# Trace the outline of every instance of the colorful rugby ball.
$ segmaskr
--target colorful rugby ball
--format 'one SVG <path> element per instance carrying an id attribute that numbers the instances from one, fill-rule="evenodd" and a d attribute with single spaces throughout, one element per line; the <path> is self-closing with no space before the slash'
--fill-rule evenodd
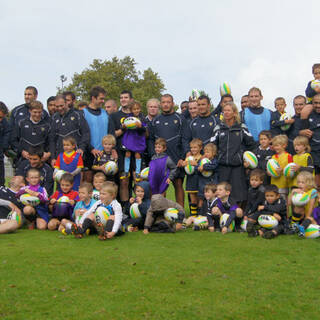
<path id="1" fill-rule="evenodd" d="M 126 118 L 123 122 L 123 124 L 127 129 L 132 130 L 137 128 L 137 124 L 139 123 L 140 125 L 141 121 L 138 118 L 134 117 L 130 117 Z"/>
<path id="2" fill-rule="evenodd" d="M 296 164 L 294 163 L 289 163 L 283 170 L 283 175 L 287 178 L 293 178 L 295 176 L 296 172 L 293 170 L 296 168 Z"/>
<path id="3" fill-rule="evenodd" d="M 26 193 L 20 196 L 20 202 L 25 205 L 36 206 L 40 204 L 40 201 L 38 197 L 32 196 L 30 194 Z"/>
<path id="4" fill-rule="evenodd" d="M 204 170 L 201 172 L 204 177 L 210 177 L 213 173 L 213 171 L 209 170 L 211 171 L 206 171 Z M 202 160 L 201 158 L 200 164 L 201 166 L 207 164 L 209 164 L 211 161 L 207 158 L 203 158 Z"/>
<path id="5" fill-rule="evenodd" d="M 140 176 L 143 180 L 147 180 L 148 179 L 149 171 L 149 167 L 144 168 L 141 172 L 140 175 Z"/>
<path id="6" fill-rule="evenodd" d="M 208 222 L 207 217 L 203 216 L 198 216 L 194 218 L 194 225 L 197 226 L 201 227 L 202 228 L 206 228 L 208 226 Z"/>
<path id="7" fill-rule="evenodd" d="M 312 80 L 311 83 L 311 88 L 314 89 L 318 88 L 319 90 L 320 86 L 320 80 Z"/>
<path id="8" fill-rule="evenodd" d="M 227 94 L 231 94 L 231 89 L 230 85 L 227 82 L 223 82 L 220 86 L 220 95 L 221 97 Z"/>
<path id="9" fill-rule="evenodd" d="M 21 215 L 14 211 L 13 211 L 9 212 L 9 213 L 7 217 L 7 220 L 12 220 L 16 221 L 19 227 L 22 225 L 22 219 Z"/>
<path id="10" fill-rule="evenodd" d="M 188 156 L 186 160 L 187 164 L 184 168 L 184 169 L 186 173 L 186 174 L 191 175 L 194 173 L 195 167 L 190 164 L 190 162 L 194 160 L 194 157 L 192 156 Z"/>
<path id="11" fill-rule="evenodd" d="M 280 168 L 279 162 L 274 159 L 269 159 L 267 163 L 267 171 L 272 177 L 276 178 L 280 177 L 280 175 L 276 170 Z"/>
<path id="12" fill-rule="evenodd" d="M 291 116 L 289 114 L 285 113 L 283 113 L 280 117 L 280 119 L 278 120 L 282 121 L 291 119 Z M 282 126 L 281 125 L 281 129 L 282 131 L 286 131 L 290 128 L 291 124 L 286 124 Z"/>
<path id="13" fill-rule="evenodd" d="M 111 214 L 110 209 L 106 208 L 107 207 L 99 206 L 95 212 L 94 217 L 95 215 L 95 220 L 97 224 L 102 223 L 103 226 L 106 226 L 107 221 L 109 218 Z"/>
<path id="14" fill-rule="evenodd" d="M 165 211 L 164 215 L 165 219 L 170 222 L 174 222 L 178 219 L 178 215 L 179 211 L 175 208 L 169 208 Z"/>
<path id="15" fill-rule="evenodd" d="M 311 239 L 318 238 L 320 235 L 320 226 L 315 224 L 310 224 L 306 230 L 305 228 L 305 237 Z"/>
<path id="16" fill-rule="evenodd" d="M 130 207 L 129 213 L 130 213 L 131 218 L 140 218 L 141 216 L 141 214 L 139 208 L 139 204 L 137 203 L 133 203 Z"/>
<path id="17" fill-rule="evenodd" d="M 307 193 L 294 193 L 292 197 L 292 204 L 295 206 L 304 206 L 309 202 L 310 198 L 309 194 Z"/>
<path id="18" fill-rule="evenodd" d="M 69 203 L 70 201 L 69 197 L 65 196 L 60 197 L 57 201 L 57 203 Z"/>
<path id="19" fill-rule="evenodd" d="M 242 220 L 241 225 L 240 223 L 240 228 L 244 231 L 248 231 L 246 230 L 247 226 L 248 220 Z"/>
<path id="20" fill-rule="evenodd" d="M 258 160 L 256 156 L 253 152 L 249 151 L 245 151 L 243 155 L 243 161 L 249 163 L 249 167 L 250 169 L 254 169 L 257 168 L 258 164 Z"/>
<path id="21" fill-rule="evenodd" d="M 270 215 L 260 215 L 258 219 L 258 222 L 261 227 L 268 229 L 272 229 L 278 225 L 278 221 L 274 216 Z"/>
<path id="22" fill-rule="evenodd" d="M 221 229 L 225 226 L 228 219 L 229 218 L 229 214 L 225 213 L 220 217 L 220 225 Z M 232 232 L 234 230 L 235 226 L 235 222 L 233 220 L 231 224 L 230 224 L 228 228 L 228 232 Z"/>
<path id="23" fill-rule="evenodd" d="M 116 162 L 114 161 L 108 161 L 104 166 L 105 170 L 107 175 L 111 176 L 116 174 L 118 170 L 118 167 Z"/>
<path id="24" fill-rule="evenodd" d="M 59 183 L 64 173 L 65 175 L 66 171 L 62 170 L 57 170 L 56 174 L 54 176 L 55 181 Z"/>
<path id="25" fill-rule="evenodd" d="M 193 89 L 191 93 L 191 96 L 190 96 L 193 101 L 195 100 L 199 100 L 198 99 L 201 95 L 201 91 L 198 89 Z"/>

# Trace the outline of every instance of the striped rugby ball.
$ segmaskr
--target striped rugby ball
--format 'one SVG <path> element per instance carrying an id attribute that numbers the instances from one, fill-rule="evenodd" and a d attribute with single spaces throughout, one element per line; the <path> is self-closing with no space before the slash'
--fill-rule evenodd
<path id="1" fill-rule="evenodd" d="M 30 194 L 26 193 L 20 196 L 20 202 L 24 205 L 36 206 L 40 204 L 40 201 L 38 197 L 32 196 Z"/>
<path id="2" fill-rule="evenodd" d="M 201 93 L 199 89 L 193 89 L 191 93 L 191 99 L 194 100 L 198 100 L 198 99 L 201 95 Z"/>
<path id="3" fill-rule="evenodd" d="M 268 229 L 272 229 L 278 225 L 278 221 L 274 216 L 270 215 L 260 215 L 258 219 L 258 222 L 261 227 Z"/>
<path id="4" fill-rule="evenodd" d="M 178 219 L 178 215 L 179 211 L 175 208 L 169 208 L 165 211 L 164 215 L 165 219 L 170 222 L 174 222 Z"/>
<path id="5" fill-rule="evenodd" d="M 305 228 L 305 237 L 311 239 L 318 238 L 320 235 L 320 226 L 315 224 L 310 224 L 306 230 Z"/>
<path id="6" fill-rule="evenodd" d="M 204 226 L 208 225 L 208 222 L 207 217 L 203 216 L 198 216 L 194 218 L 194 225 L 199 226 Z"/>
<path id="7" fill-rule="evenodd" d="M 291 116 L 289 114 L 285 113 L 283 113 L 280 117 L 279 121 L 280 119 L 280 121 L 287 120 L 291 119 Z M 286 131 L 290 128 L 291 124 L 286 124 L 282 126 L 281 125 L 281 129 L 282 131 Z"/>
<path id="8" fill-rule="evenodd" d="M 258 164 L 258 160 L 256 156 L 253 152 L 249 151 L 245 151 L 243 155 L 243 161 L 249 163 L 249 167 L 250 169 L 254 169 L 257 168 Z"/>
<path id="9" fill-rule="evenodd" d="M 10 211 L 7 217 L 7 220 L 12 220 L 16 221 L 19 227 L 22 225 L 22 219 L 21 215 L 14 211 Z"/>
<path id="10" fill-rule="evenodd" d="M 275 170 L 278 169 L 280 168 L 279 162 L 274 159 L 269 159 L 267 163 L 267 171 L 272 177 L 276 178 L 280 177 L 280 174 Z"/>
<path id="11" fill-rule="evenodd" d="M 283 175 L 287 178 L 293 178 L 295 176 L 296 172 L 293 170 L 296 168 L 296 164 L 294 163 L 289 163 L 283 170 Z"/>
<path id="12" fill-rule="evenodd" d="M 57 201 L 57 203 L 69 203 L 70 201 L 69 197 L 65 196 L 60 197 Z"/>
<path id="13" fill-rule="evenodd" d="M 133 203 L 130 207 L 129 213 L 130 213 L 131 218 L 140 218 L 141 216 L 141 214 L 139 208 L 139 204 L 137 203 Z"/>
<path id="14" fill-rule="evenodd" d="M 220 217 L 220 225 L 221 229 L 224 227 L 229 217 L 229 214 L 225 213 Z M 229 226 L 228 228 L 228 232 L 232 232 L 234 230 L 235 226 L 235 222 L 233 220 L 232 222 Z"/>
<path id="15" fill-rule="evenodd" d="M 248 220 L 242 220 L 241 225 L 240 223 L 240 228 L 244 231 L 246 231 Z"/>
<path id="16" fill-rule="evenodd" d="M 141 172 L 140 175 L 140 177 L 145 180 L 149 179 L 148 178 L 149 172 L 149 167 L 144 168 Z"/>
<path id="17" fill-rule="evenodd" d="M 118 170 L 118 167 L 116 162 L 114 161 L 108 161 L 105 165 L 104 167 L 106 172 L 106 174 L 111 176 L 116 174 Z"/>
<path id="18" fill-rule="evenodd" d="M 137 123 L 141 123 L 141 122 L 138 118 L 134 117 L 130 117 L 126 118 L 123 122 L 123 125 L 128 129 L 132 130 L 137 128 Z"/>
<path id="19" fill-rule="evenodd" d="M 190 164 L 191 163 L 189 162 L 194 160 L 194 157 L 192 156 L 188 156 L 186 160 L 187 164 L 184 168 L 184 169 L 186 173 L 186 174 L 191 175 L 194 173 L 195 167 Z"/>
<path id="20" fill-rule="evenodd" d="M 294 193 L 292 197 L 292 201 L 293 205 L 298 206 L 304 206 L 309 202 L 310 198 L 309 194 L 307 193 Z"/>
<path id="21" fill-rule="evenodd" d="M 111 213 L 108 208 L 101 206 L 99 207 L 98 207 L 94 214 L 96 223 L 102 223 L 103 226 L 106 226 L 107 221 L 109 218 L 111 214 Z"/>
<path id="22" fill-rule="evenodd" d="M 210 170 L 211 171 L 206 171 L 204 170 L 201 172 L 204 177 L 209 177 L 214 173 Z M 201 158 L 200 164 L 201 166 L 205 164 L 207 164 L 211 162 L 208 158 L 203 158 L 202 160 Z"/>
<path id="23" fill-rule="evenodd" d="M 227 94 L 231 94 L 231 89 L 230 85 L 227 82 L 223 82 L 220 86 L 220 95 L 221 97 Z"/>
<path id="24" fill-rule="evenodd" d="M 311 83 L 311 88 L 313 89 L 320 88 L 320 80 L 312 80 Z"/>

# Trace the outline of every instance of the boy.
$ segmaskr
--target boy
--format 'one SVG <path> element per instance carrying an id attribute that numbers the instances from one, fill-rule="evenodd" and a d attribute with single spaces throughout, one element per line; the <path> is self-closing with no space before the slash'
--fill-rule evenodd
<path id="1" fill-rule="evenodd" d="M 143 233 L 145 234 L 149 234 L 149 232 L 172 233 L 182 229 L 182 223 L 185 216 L 185 212 L 184 208 L 177 203 L 173 201 L 166 199 L 163 195 L 159 194 L 154 194 L 151 198 L 151 203 L 146 216 Z M 176 222 L 170 222 L 165 219 L 164 214 L 168 208 L 174 208 L 178 210 L 178 218 Z"/>
<path id="2" fill-rule="evenodd" d="M 217 186 L 216 194 L 218 198 L 218 200 L 212 210 L 213 219 L 216 221 L 225 213 L 229 214 L 229 217 L 225 225 L 221 230 L 222 234 L 226 234 L 228 232 L 228 228 L 233 221 L 237 218 L 243 218 L 243 212 L 238 206 L 230 197 L 231 189 L 231 185 L 227 182 L 220 182 Z M 240 225 L 240 220 L 239 223 Z"/>
<path id="3" fill-rule="evenodd" d="M 309 81 L 309 82 L 305 91 L 308 101 L 310 103 L 315 95 L 320 93 L 320 88 L 318 87 L 314 88 L 314 90 L 311 86 L 311 82 L 313 81 Z M 320 80 L 320 65 L 319 63 L 312 65 L 312 72 L 315 80 Z"/>
<path id="4" fill-rule="evenodd" d="M 272 112 L 271 117 L 271 121 L 270 130 L 272 134 L 272 136 L 280 135 L 286 133 L 280 128 L 283 126 L 287 124 L 291 124 L 295 121 L 294 119 L 280 120 L 280 117 L 285 113 L 286 103 L 285 99 L 282 97 L 277 97 L 274 102 L 276 111 Z"/>
<path id="5" fill-rule="evenodd" d="M 97 201 L 100 199 L 99 196 L 100 191 L 102 186 L 105 181 L 106 183 L 106 178 L 105 174 L 101 172 L 97 172 L 94 176 L 93 179 L 93 185 L 94 189 L 92 193 L 92 198 Z"/>
<path id="6" fill-rule="evenodd" d="M 49 205 L 49 209 L 52 213 L 52 218 L 49 222 L 48 229 L 52 231 L 57 229 L 60 231 L 66 227 L 66 224 L 71 222 L 72 218 L 73 209 L 76 203 L 79 199 L 78 192 L 73 190 L 74 178 L 72 174 L 68 173 L 64 173 L 60 180 L 60 187 L 61 191 L 57 190 L 50 198 Z M 63 197 L 67 197 L 69 199 L 68 202 L 64 202 L 60 203 L 58 200 Z"/>

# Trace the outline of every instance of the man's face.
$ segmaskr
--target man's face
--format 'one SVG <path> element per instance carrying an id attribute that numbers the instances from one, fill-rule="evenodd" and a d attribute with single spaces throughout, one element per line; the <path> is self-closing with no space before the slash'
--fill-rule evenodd
<path id="1" fill-rule="evenodd" d="M 210 106 L 207 100 L 205 99 L 201 99 L 200 101 L 200 99 L 197 101 L 199 114 L 201 116 L 203 116 L 207 115 L 210 111 Z"/>
<path id="2" fill-rule="evenodd" d="M 173 111 L 173 107 L 174 105 L 173 101 L 171 97 L 169 97 L 165 96 L 161 98 L 161 109 L 163 113 L 171 113 Z"/>
<path id="3" fill-rule="evenodd" d="M 66 97 L 66 103 L 68 106 L 70 108 L 74 106 L 74 100 L 73 100 L 71 95 L 66 95 L 65 99 Z"/>
<path id="4" fill-rule="evenodd" d="M 35 122 L 39 122 L 41 119 L 42 113 L 42 109 L 33 109 L 31 110 L 30 111 L 30 115 L 31 119 Z"/>
<path id="5" fill-rule="evenodd" d="M 103 106 L 105 98 L 105 94 L 102 93 L 98 93 L 100 94 L 96 97 L 92 97 L 92 102 L 95 107 L 101 108 Z"/>
<path id="6" fill-rule="evenodd" d="M 48 111 L 50 115 L 52 115 L 57 111 L 56 109 L 56 105 L 55 100 L 51 101 L 50 101 L 47 106 Z"/>
<path id="7" fill-rule="evenodd" d="M 36 100 L 37 96 L 32 89 L 26 89 L 24 93 L 24 95 L 25 103 L 30 104 L 28 103 L 32 103 L 31 102 Z"/>
<path id="8" fill-rule="evenodd" d="M 304 108 L 305 104 L 305 102 L 304 98 L 295 98 L 293 104 L 295 112 L 296 115 L 300 115 L 303 108 Z"/>
<path id="9" fill-rule="evenodd" d="M 125 94 L 120 94 L 120 105 L 123 107 L 127 107 L 129 103 L 131 100 L 130 95 L 127 93 L 123 93 Z"/>
<path id="10" fill-rule="evenodd" d="M 30 164 L 32 168 L 36 168 L 40 166 L 41 164 L 41 158 L 37 155 L 29 155 L 28 159 L 29 159 Z"/>
<path id="11" fill-rule="evenodd" d="M 198 117 L 198 103 L 195 101 L 191 101 L 193 102 L 189 102 L 189 112 L 192 119 L 196 117 L 197 115 Z"/>
<path id="12" fill-rule="evenodd" d="M 223 97 L 220 104 L 222 108 L 228 103 L 233 101 L 234 100 L 230 97 Z"/>
<path id="13" fill-rule="evenodd" d="M 241 98 L 241 109 L 243 110 L 249 106 L 249 97 L 247 96 L 245 96 Z"/>
<path id="14" fill-rule="evenodd" d="M 180 107 L 181 111 L 181 113 L 185 112 L 189 105 L 189 103 L 187 102 L 183 102 L 185 103 L 182 103 Z"/>
<path id="15" fill-rule="evenodd" d="M 69 109 L 64 99 L 60 98 L 61 99 L 55 100 L 55 102 L 56 110 L 61 114 L 59 115 L 64 115 L 68 110 Z"/>
<path id="16" fill-rule="evenodd" d="M 148 115 L 151 117 L 154 117 L 158 115 L 159 111 L 159 107 L 158 103 L 154 102 L 150 102 L 147 106 Z"/>
<path id="17" fill-rule="evenodd" d="M 318 113 L 320 113 L 320 95 L 316 95 L 316 97 L 315 95 L 312 101 L 312 104 L 315 112 Z"/>
<path id="18" fill-rule="evenodd" d="M 256 108 L 260 107 L 261 101 L 263 97 L 261 96 L 259 91 L 255 90 L 253 90 L 249 92 L 249 103 L 251 107 Z"/>
<path id="19" fill-rule="evenodd" d="M 111 101 L 107 100 L 109 101 L 106 101 L 105 105 L 105 109 L 106 111 L 109 115 L 117 111 L 116 105 Z"/>

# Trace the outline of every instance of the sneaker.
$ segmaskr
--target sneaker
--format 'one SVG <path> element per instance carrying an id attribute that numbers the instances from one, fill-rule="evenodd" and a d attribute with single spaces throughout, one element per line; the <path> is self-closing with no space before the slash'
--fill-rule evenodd
<path id="1" fill-rule="evenodd" d="M 120 177 L 120 179 L 126 179 L 130 177 L 130 173 L 126 173 L 124 172 Z"/>
<path id="2" fill-rule="evenodd" d="M 271 231 L 268 231 L 264 233 L 262 237 L 266 239 L 271 239 L 275 238 L 276 235 Z"/>
<path id="3" fill-rule="evenodd" d="M 298 232 L 298 236 L 302 238 L 305 237 L 305 228 L 301 225 L 298 226 L 299 231 Z"/>
<path id="4" fill-rule="evenodd" d="M 81 239 L 83 236 L 83 232 L 82 228 L 77 226 L 77 224 L 73 223 L 71 227 L 71 231 L 75 236 L 77 238 Z"/>
<path id="5" fill-rule="evenodd" d="M 104 227 L 102 223 L 98 223 L 96 226 L 97 232 L 98 232 L 98 236 L 99 240 L 106 240 L 106 237 Z"/>
<path id="6" fill-rule="evenodd" d="M 142 180 L 141 176 L 139 175 L 141 174 L 136 174 L 135 180 L 136 184 L 137 182 L 141 182 Z"/>
<path id="7" fill-rule="evenodd" d="M 290 226 L 292 230 L 296 233 L 300 232 L 299 231 L 299 224 L 297 223 L 292 223 L 294 224 L 290 224 L 292 225 Z"/>
<path id="8" fill-rule="evenodd" d="M 249 237 L 256 237 L 258 235 L 258 231 L 256 229 L 254 224 L 252 223 L 248 223 L 247 226 L 247 232 Z"/>
<path id="9" fill-rule="evenodd" d="M 194 226 L 193 229 L 195 231 L 200 231 L 200 226 L 196 225 L 198 226 Z"/>
<path id="10" fill-rule="evenodd" d="M 216 228 L 215 227 L 214 232 L 221 232 L 221 228 Z"/>

